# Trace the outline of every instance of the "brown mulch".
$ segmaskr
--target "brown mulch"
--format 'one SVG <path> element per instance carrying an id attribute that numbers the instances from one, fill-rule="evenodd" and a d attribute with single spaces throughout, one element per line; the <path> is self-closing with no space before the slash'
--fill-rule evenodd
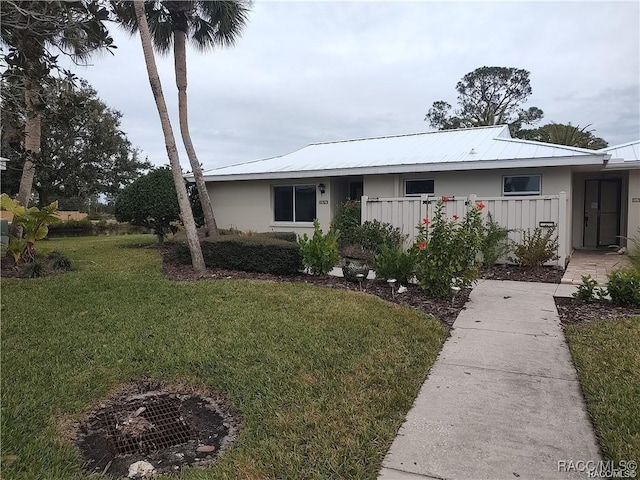
<path id="1" fill-rule="evenodd" d="M 360 290 L 360 284 L 347 281 L 343 278 L 328 275 L 312 276 L 307 274 L 285 275 L 277 275 L 265 273 L 247 272 L 219 269 L 209 269 L 203 274 L 196 274 L 190 265 L 182 264 L 176 259 L 172 245 L 167 244 L 157 247 L 163 258 L 163 271 L 168 278 L 175 280 L 225 279 L 239 279 L 262 280 L 277 282 L 298 282 L 332 288 L 338 288 L 356 291 Z M 391 288 L 385 281 L 377 280 L 365 280 L 361 290 L 391 302 L 412 307 L 433 316 L 449 327 L 451 326 L 464 306 L 471 290 L 463 290 L 457 294 L 454 300 L 429 298 L 417 285 L 407 285 L 407 291 L 401 294 L 392 294 Z"/>
<path id="2" fill-rule="evenodd" d="M 563 275 L 563 270 L 552 267 L 530 268 L 521 267 L 517 265 L 494 265 L 496 266 L 480 269 L 480 278 L 494 280 L 508 280 L 528 282 L 554 283 L 559 284 Z"/>
<path id="3" fill-rule="evenodd" d="M 602 320 L 614 320 L 627 317 L 640 315 L 640 307 L 626 306 L 617 306 L 605 301 L 603 302 L 598 301 L 586 302 L 573 298 L 565 298 L 555 297 L 556 305 L 560 319 L 563 324 L 568 324 L 587 323 Z"/>

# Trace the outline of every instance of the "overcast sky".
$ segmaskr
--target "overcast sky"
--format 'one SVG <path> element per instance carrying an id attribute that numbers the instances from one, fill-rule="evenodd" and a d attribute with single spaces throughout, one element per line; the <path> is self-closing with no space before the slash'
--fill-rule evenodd
<path id="1" fill-rule="evenodd" d="M 204 169 L 284 154 L 315 142 L 419 132 L 431 129 L 423 117 L 433 102 L 440 99 L 456 105 L 455 85 L 463 75 L 481 66 L 518 67 L 530 71 L 533 94 L 523 107 L 536 106 L 545 112 L 541 125 L 550 121 L 590 127 L 611 145 L 640 140 L 640 3 L 636 1 L 577 2 L 396 2 L 275 2 L 258 0 L 254 5 L 247 28 L 235 47 L 202 54 L 188 49 L 189 113 L 192 138 Z M 73 67 L 77 75 L 88 80 L 107 104 L 123 113 L 122 127 L 133 144 L 156 165 L 168 164 L 161 128 L 149 85 L 138 36 L 133 38 L 112 27 L 117 53 L 95 58 L 91 67 Z M 181 147 L 177 117 L 177 97 L 171 56 L 157 59 L 177 141 Z M 190 169 L 185 152 L 180 148 L 180 159 L 185 171 Z"/>

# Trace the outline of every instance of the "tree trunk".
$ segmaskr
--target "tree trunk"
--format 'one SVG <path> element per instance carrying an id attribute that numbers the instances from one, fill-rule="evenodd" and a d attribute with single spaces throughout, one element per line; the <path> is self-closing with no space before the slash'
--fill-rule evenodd
<path id="1" fill-rule="evenodd" d="M 27 81 L 25 91 L 26 120 L 24 130 L 25 137 L 24 146 L 26 153 L 26 157 L 22 172 L 18 193 L 16 200 L 21 206 L 28 207 L 30 203 L 35 173 L 35 159 L 40 152 L 41 132 L 41 116 L 38 110 L 39 94 L 39 86 L 31 81 Z M 22 233 L 22 227 L 12 222 L 11 235 L 21 239 Z"/>
<path id="2" fill-rule="evenodd" d="M 178 90 L 178 102 L 180 127 L 182 139 L 191 165 L 203 212 L 207 231 L 209 236 L 218 235 L 218 230 L 210 198 L 204 179 L 201 167 L 191 140 L 188 122 L 187 81 L 186 46 L 186 32 L 179 30 L 174 30 L 174 59 L 176 82 Z"/>
<path id="3" fill-rule="evenodd" d="M 169 158 L 183 223 L 185 227 L 188 246 L 191 254 L 192 264 L 196 272 L 204 272 L 206 268 L 190 204 L 188 198 L 185 184 L 180 164 L 174 136 L 165 102 L 152 48 L 151 37 L 145 13 L 144 0 L 135 0 L 134 4 L 144 56 L 152 92 L 156 103 L 165 139 L 166 150 Z"/>

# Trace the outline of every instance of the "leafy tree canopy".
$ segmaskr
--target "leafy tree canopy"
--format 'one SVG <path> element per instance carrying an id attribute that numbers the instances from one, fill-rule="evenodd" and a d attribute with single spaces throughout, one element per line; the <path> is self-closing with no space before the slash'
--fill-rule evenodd
<path id="1" fill-rule="evenodd" d="M 521 107 L 532 93 L 528 71 L 523 69 L 500 67 L 488 67 L 484 66 L 468 73 L 457 83 L 458 101 L 459 108 L 451 113 L 452 106 L 445 101 L 435 101 L 424 118 L 433 128 L 446 129 L 504 124 L 509 124 L 512 135 L 516 135 L 523 125 L 533 125 L 543 117 L 543 111 L 535 106 L 525 110 Z"/>
<path id="2" fill-rule="evenodd" d="M 178 203 L 176 190 L 171 170 L 167 168 L 160 168 L 151 171 L 128 186 L 118 195 L 115 204 L 115 215 L 117 220 L 153 229 L 161 240 L 168 231 L 172 222 L 180 220 L 180 209 Z"/>
<path id="3" fill-rule="evenodd" d="M 589 126 L 584 127 L 574 126 L 570 123 L 566 124 L 560 124 L 552 122 L 536 129 L 520 130 L 518 137 L 524 139 L 556 144 L 596 150 L 604 148 L 608 146 L 608 142 L 601 138 L 594 135 L 592 130 L 587 130 Z"/>
<path id="4" fill-rule="evenodd" d="M 140 176 L 143 171 L 151 167 L 150 162 L 140 160 L 138 151 L 133 147 L 120 127 L 121 113 L 110 108 L 97 96 L 97 92 L 83 79 L 77 85 L 67 79 L 51 79 L 49 88 L 44 92 L 39 106 L 42 118 L 42 147 L 35 159 L 36 170 L 34 184 L 41 206 L 56 200 L 76 198 L 88 200 L 102 194 L 113 198 L 124 187 Z M 12 81 L 14 77 L 8 76 L 3 79 L 2 131 L 1 138 L 3 156 L 11 159 L 7 166 L 8 170 L 3 174 L 2 191 L 12 195 L 18 192 L 20 177 L 26 156 L 24 145 L 25 106 L 12 91 L 21 88 Z M 3 108 L 13 100 L 12 108 Z"/>

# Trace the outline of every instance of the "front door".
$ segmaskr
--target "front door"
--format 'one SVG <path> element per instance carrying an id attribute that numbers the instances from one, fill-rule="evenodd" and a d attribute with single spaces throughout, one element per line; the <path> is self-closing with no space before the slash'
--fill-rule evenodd
<path id="1" fill-rule="evenodd" d="M 620 217 L 621 195 L 621 179 L 594 179 L 585 181 L 584 228 L 584 234 L 583 243 L 584 247 L 594 248 L 620 244 Z"/>

